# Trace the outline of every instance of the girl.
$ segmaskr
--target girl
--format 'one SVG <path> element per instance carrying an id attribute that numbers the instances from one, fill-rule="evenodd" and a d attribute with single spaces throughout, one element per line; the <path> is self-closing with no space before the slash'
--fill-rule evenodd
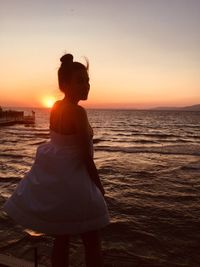
<path id="1" fill-rule="evenodd" d="M 109 223 L 109 219 L 107 207 L 104 198 L 104 190 L 99 178 L 98 173 L 93 160 L 92 149 L 92 130 L 88 121 L 86 111 L 77 103 L 81 100 L 87 100 L 88 94 L 90 87 L 88 73 L 88 61 L 86 66 L 78 62 L 74 62 L 72 54 L 67 54 L 61 57 L 61 65 L 58 71 L 58 78 L 59 88 L 65 95 L 63 99 L 55 103 L 51 111 L 50 120 L 50 142 L 40 145 L 37 150 L 35 161 L 31 169 L 22 180 L 19 184 L 13 195 L 7 201 L 4 206 L 4 210 L 14 219 L 20 224 L 30 229 L 51 235 L 55 237 L 52 253 L 52 267 L 64 267 L 68 266 L 69 256 L 69 243 L 70 235 L 76 234 L 80 234 L 85 248 L 85 254 L 86 266 L 91 267 L 98 267 L 103 266 L 100 237 L 99 230 Z"/>

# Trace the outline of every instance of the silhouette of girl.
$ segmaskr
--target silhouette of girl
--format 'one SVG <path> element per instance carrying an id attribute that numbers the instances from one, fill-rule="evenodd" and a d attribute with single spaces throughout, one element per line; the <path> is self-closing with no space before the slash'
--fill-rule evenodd
<path id="1" fill-rule="evenodd" d="M 78 62 L 74 62 L 72 54 L 67 54 L 61 57 L 61 65 L 58 71 L 58 77 L 59 87 L 65 96 L 62 100 L 56 102 L 51 110 L 50 121 L 50 142 L 40 145 L 37 150 L 35 161 L 31 169 L 22 180 L 13 194 L 7 201 L 4 206 L 4 210 L 14 219 L 23 226 L 33 230 L 51 235 L 55 237 L 52 253 L 52 267 L 64 267 L 68 266 L 69 256 L 69 243 L 70 235 L 76 234 L 80 234 L 85 248 L 85 254 L 86 266 L 91 267 L 98 267 L 103 266 L 100 235 L 100 229 L 107 225 L 109 222 L 108 210 L 104 198 L 104 190 L 99 178 L 98 173 L 93 160 L 92 141 L 92 137 L 93 133 L 88 120 L 86 112 L 82 107 L 78 105 L 78 101 L 87 99 L 90 87 L 88 73 L 88 61 L 86 66 Z"/>

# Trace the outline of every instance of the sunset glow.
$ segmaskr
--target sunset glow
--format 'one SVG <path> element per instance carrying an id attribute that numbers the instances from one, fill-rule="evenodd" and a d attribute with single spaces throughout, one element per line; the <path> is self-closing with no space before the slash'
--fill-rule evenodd
<path id="1" fill-rule="evenodd" d="M 42 100 L 42 102 L 43 106 L 47 108 L 51 108 L 55 102 L 56 101 L 55 97 L 51 96 L 45 96 Z"/>
<path id="2" fill-rule="evenodd" d="M 1 33 L 1 45 L 0 56 L 1 60 L 0 95 L 0 105 L 7 106 L 51 107 L 55 99 L 50 96 L 41 101 L 43 95 L 56 95 L 56 100 L 62 98 L 58 88 L 57 71 L 60 65 L 60 57 L 65 53 L 73 53 L 75 61 L 85 63 L 84 57 L 88 58 L 90 66 L 89 71 L 91 87 L 88 100 L 80 104 L 87 107 L 114 108 L 146 108 L 156 106 L 184 106 L 198 104 L 200 100 L 200 62 L 199 58 L 200 52 L 200 0 L 184 0 L 170 1 L 150 0 L 119 1 L 113 0 L 108 1 L 86 0 L 87 4 L 82 0 L 39 1 L 41 0 L 29 1 L 22 0 L 18 1 L 0 1 Z"/>

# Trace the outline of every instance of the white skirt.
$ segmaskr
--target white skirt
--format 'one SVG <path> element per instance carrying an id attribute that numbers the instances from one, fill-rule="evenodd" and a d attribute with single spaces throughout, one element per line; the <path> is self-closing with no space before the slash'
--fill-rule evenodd
<path id="1" fill-rule="evenodd" d="M 109 216 L 107 206 L 103 197 L 100 191 L 90 178 L 86 168 L 81 158 L 75 135 L 68 136 L 59 134 L 51 131 L 51 141 L 39 146 L 37 150 L 35 161 L 31 169 L 20 182 L 12 196 L 7 200 L 3 207 L 7 214 L 13 218 L 18 223 L 27 228 L 40 232 L 52 235 L 73 234 L 77 234 L 99 229 L 109 224 Z"/>

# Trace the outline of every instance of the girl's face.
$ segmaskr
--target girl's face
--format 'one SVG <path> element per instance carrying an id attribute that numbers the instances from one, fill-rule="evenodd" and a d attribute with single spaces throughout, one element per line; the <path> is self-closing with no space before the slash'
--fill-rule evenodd
<path id="1" fill-rule="evenodd" d="M 69 85 L 70 91 L 70 93 L 73 97 L 74 98 L 78 100 L 87 100 L 88 95 L 90 87 L 89 79 L 88 74 L 86 70 L 76 70 L 72 75 L 72 77 L 70 81 L 70 87 Z"/>

